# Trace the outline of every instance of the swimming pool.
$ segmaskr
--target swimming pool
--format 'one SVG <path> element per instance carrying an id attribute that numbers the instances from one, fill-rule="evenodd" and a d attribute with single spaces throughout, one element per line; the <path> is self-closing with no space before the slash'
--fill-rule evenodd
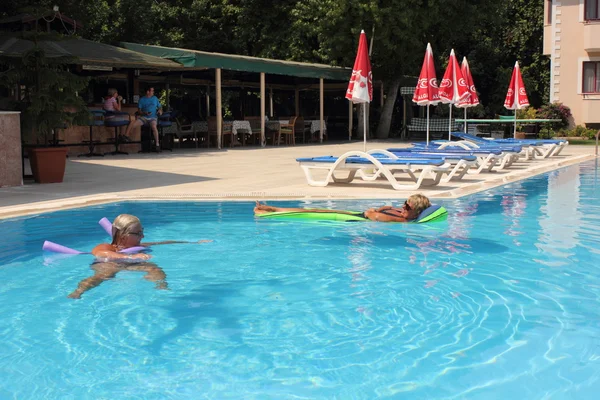
<path id="1" fill-rule="evenodd" d="M 166 398 L 347 399 L 399 398 L 406 399 L 537 399 L 596 398 L 600 385 L 600 188 L 598 165 L 591 161 L 472 196 L 442 202 L 450 214 L 447 222 L 430 224 L 332 223 L 254 220 L 249 202 L 127 202 L 0 221 L 0 342 L 0 398 L 39 399 L 162 399 Z M 152 259 L 166 272 L 170 290 L 157 290 L 137 272 L 124 272 L 84 294 L 80 301 L 65 298 L 90 271 L 91 256 L 58 257 L 40 252 L 43 239 L 86 251 L 108 238 L 96 222 L 104 215 L 111 219 L 121 212 L 139 215 L 145 227 L 146 241 L 213 239 L 211 243 L 155 246 Z M 269 204 L 358 209 L 384 204 L 380 201 L 333 201 L 308 203 L 273 202 Z"/>

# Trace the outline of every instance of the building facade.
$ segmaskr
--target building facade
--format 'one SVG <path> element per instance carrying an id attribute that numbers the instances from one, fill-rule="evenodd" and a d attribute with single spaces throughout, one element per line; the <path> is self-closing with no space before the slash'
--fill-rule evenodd
<path id="1" fill-rule="evenodd" d="M 560 102 L 571 108 L 575 125 L 584 125 L 590 128 L 600 128 L 600 0 L 545 0 L 544 9 L 544 54 L 550 57 L 551 69 L 550 102 Z"/>

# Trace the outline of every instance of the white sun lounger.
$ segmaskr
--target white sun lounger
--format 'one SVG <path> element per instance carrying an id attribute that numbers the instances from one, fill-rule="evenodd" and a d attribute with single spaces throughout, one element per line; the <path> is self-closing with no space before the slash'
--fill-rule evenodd
<path id="1" fill-rule="evenodd" d="M 442 159 L 450 167 L 446 173 L 441 179 L 441 183 L 447 183 L 453 180 L 461 180 L 468 171 L 473 167 L 478 167 L 477 157 L 472 155 L 462 154 L 438 153 L 440 154 L 407 153 L 396 152 L 380 149 L 375 149 L 373 150 L 369 150 L 367 153 L 377 158 L 404 159 L 410 159 L 416 157 L 420 159 Z"/>
<path id="2" fill-rule="evenodd" d="M 341 183 L 351 183 L 357 175 L 364 181 L 374 181 L 383 176 L 395 190 L 415 190 L 424 185 L 433 186 L 439 184 L 444 174 L 448 172 L 450 166 L 441 159 L 405 159 L 377 158 L 362 151 L 350 151 L 339 157 L 329 156 L 297 159 L 305 175 L 309 185 L 322 187 L 327 186 L 330 182 Z M 400 183 L 394 173 L 402 173 L 410 179 L 411 183 Z M 326 171 L 325 179 L 318 179 L 313 176 L 313 171 Z M 346 172 L 348 176 L 342 177 L 335 175 L 340 172 Z"/>

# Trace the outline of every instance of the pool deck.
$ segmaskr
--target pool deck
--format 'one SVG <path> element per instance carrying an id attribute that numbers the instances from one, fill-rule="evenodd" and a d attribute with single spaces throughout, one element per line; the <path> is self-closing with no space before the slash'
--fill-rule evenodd
<path id="1" fill-rule="evenodd" d="M 395 190 L 384 180 L 366 182 L 358 179 L 349 184 L 331 184 L 326 187 L 310 187 L 295 158 L 329 155 L 340 155 L 351 150 L 363 150 L 362 142 L 282 147 L 217 149 L 176 149 L 172 152 L 110 156 L 102 158 L 68 158 L 64 183 L 43 185 L 30 183 L 20 187 L 0 188 L 0 219 L 63 209 L 124 200 L 221 200 L 326 199 L 404 199 L 413 192 Z M 560 155 L 546 159 L 520 162 L 503 171 L 464 176 L 463 180 L 431 187 L 423 186 L 417 191 L 433 198 L 456 198 L 594 158 L 594 146 L 569 145 Z M 390 141 L 370 141 L 367 146 L 368 150 L 394 147 L 409 147 L 409 144 Z"/>

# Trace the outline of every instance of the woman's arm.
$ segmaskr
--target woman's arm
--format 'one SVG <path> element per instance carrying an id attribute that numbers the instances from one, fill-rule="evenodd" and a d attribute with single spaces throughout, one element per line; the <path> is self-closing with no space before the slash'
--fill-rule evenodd
<path id="1" fill-rule="evenodd" d="M 379 212 L 376 210 L 368 210 L 363 214 L 369 219 L 373 221 L 384 222 L 407 222 L 407 220 L 403 217 L 398 216 L 394 216 L 384 213 Z"/>
<path id="2" fill-rule="evenodd" d="M 120 95 L 116 100 L 113 105 L 116 111 L 121 111 L 121 101 L 122 97 Z"/>
<path id="3" fill-rule="evenodd" d="M 163 245 L 168 244 L 186 244 L 205 243 L 212 242 L 212 240 L 201 240 L 197 241 L 171 241 L 151 242 L 140 244 L 143 246 Z"/>

